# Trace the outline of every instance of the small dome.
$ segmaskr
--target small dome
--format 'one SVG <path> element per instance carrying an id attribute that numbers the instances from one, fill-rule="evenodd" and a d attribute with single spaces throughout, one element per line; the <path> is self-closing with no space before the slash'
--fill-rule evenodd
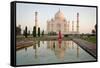
<path id="1" fill-rule="evenodd" d="M 64 20 L 65 18 L 63 12 L 59 10 L 55 15 L 55 19 Z"/>

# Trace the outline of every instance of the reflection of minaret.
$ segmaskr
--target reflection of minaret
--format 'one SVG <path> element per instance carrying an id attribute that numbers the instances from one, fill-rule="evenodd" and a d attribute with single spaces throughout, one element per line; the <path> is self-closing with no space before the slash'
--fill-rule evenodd
<path id="1" fill-rule="evenodd" d="M 34 55 L 35 53 L 35 58 L 37 58 L 38 57 L 37 52 L 37 47 L 35 43 L 33 46 L 34 51 L 35 49 Z M 36 41 L 35 42 L 36 44 Z"/>
<path id="2" fill-rule="evenodd" d="M 38 56 L 37 55 L 37 48 L 35 44 L 35 60 Z"/>
<path id="3" fill-rule="evenodd" d="M 77 13 L 77 24 L 76 29 L 77 27 L 77 32 L 79 35 L 79 13 Z"/>
<path id="4" fill-rule="evenodd" d="M 79 56 L 79 47 L 77 45 L 77 59 Z"/>
<path id="5" fill-rule="evenodd" d="M 74 21 L 72 21 L 72 32 L 74 32 Z"/>
<path id="6" fill-rule="evenodd" d="M 35 12 L 35 20 L 36 32 L 38 31 L 38 23 L 37 16 L 38 12 Z"/>

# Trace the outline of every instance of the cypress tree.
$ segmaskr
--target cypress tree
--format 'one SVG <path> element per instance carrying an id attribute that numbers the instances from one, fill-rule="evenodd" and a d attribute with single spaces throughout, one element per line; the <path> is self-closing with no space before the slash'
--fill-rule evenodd
<path id="1" fill-rule="evenodd" d="M 32 31 L 33 37 L 36 37 L 36 26 L 33 27 L 33 33 Z"/>
<path id="2" fill-rule="evenodd" d="M 44 34 L 44 29 L 42 32 L 42 37 Z"/>
<path id="3" fill-rule="evenodd" d="M 38 37 L 40 37 L 40 26 L 38 29 Z"/>
<path id="4" fill-rule="evenodd" d="M 27 25 L 25 28 L 25 38 L 27 38 Z"/>

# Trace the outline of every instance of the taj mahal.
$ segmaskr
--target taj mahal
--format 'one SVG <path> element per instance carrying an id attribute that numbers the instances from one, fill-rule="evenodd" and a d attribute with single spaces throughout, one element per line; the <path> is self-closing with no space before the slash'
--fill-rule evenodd
<path id="1" fill-rule="evenodd" d="M 62 11 L 59 9 L 56 13 L 53 19 L 52 17 L 50 20 L 47 20 L 47 31 L 48 33 L 52 32 L 56 32 L 58 35 L 58 33 L 60 30 L 62 34 L 78 34 L 79 32 L 79 13 L 77 13 L 76 22 L 72 21 L 71 22 L 67 20 L 64 15 L 63 11 Z M 76 28 L 76 29 L 73 28 L 77 27 Z M 69 24 L 71 23 L 72 25 Z M 71 30 L 70 28 L 71 26 Z M 75 23 L 75 24 L 74 25 L 74 23 Z M 75 25 L 77 26 L 74 26 Z"/>
<path id="2" fill-rule="evenodd" d="M 63 35 L 66 34 L 79 34 L 79 13 L 77 13 L 76 18 L 76 20 L 74 21 L 70 21 L 65 18 L 63 11 L 62 11 L 59 9 L 54 16 L 54 18 L 52 18 L 49 20 L 47 20 L 46 24 L 47 22 L 47 26 L 45 27 L 47 27 L 46 31 L 47 35 L 49 33 L 55 32 L 57 35 L 60 30 Z M 38 15 L 37 17 L 38 13 L 39 12 L 35 12 L 35 21 L 36 31 L 38 31 L 38 26 L 39 28 L 38 23 Z"/>

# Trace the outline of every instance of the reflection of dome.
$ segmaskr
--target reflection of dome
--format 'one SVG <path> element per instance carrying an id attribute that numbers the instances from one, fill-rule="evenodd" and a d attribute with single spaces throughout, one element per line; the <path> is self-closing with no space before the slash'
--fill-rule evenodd
<path id="1" fill-rule="evenodd" d="M 55 15 L 55 19 L 64 20 L 65 19 L 64 16 L 63 12 L 59 10 Z"/>

